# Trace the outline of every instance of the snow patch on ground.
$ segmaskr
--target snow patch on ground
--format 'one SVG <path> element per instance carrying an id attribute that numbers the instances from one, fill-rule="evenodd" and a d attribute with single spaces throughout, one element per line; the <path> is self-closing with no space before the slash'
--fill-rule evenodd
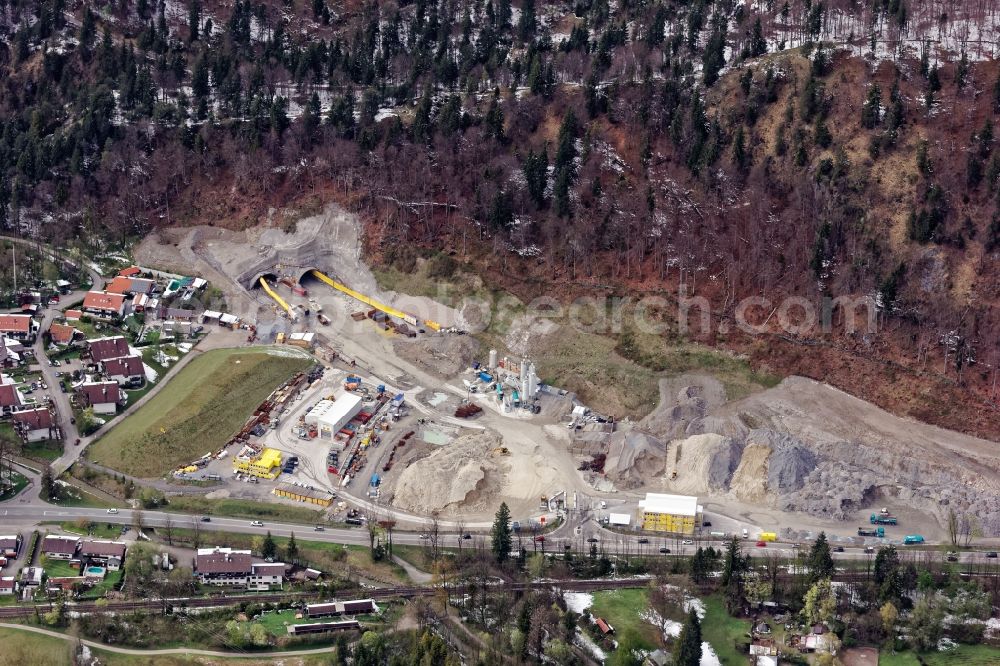
<path id="1" fill-rule="evenodd" d="M 591 593 L 575 592 L 564 592 L 564 598 L 568 609 L 577 613 L 582 613 L 593 605 L 593 596 Z"/>
<path id="2" fill-rule="evenodd" d="M 144 372 L 145 376 L 147 382 L 152 383 L 156 381 L 158 377 L 158 373 L 147 364 L 143 363 Z"/>

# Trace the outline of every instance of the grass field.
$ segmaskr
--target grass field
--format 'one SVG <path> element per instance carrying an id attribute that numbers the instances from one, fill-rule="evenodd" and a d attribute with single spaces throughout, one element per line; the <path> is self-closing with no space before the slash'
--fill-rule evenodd
<path id="1" fill-rule="evenodd" d="M 618 590 L 595 592 L 593 596 L 593 604 L 589 610 L 594 617 L 601 617 L 612 625 L 619 639 L 629 634 L 635 638 L 636 646 L 652 651 L 658 647 L 658 630 L 648 622 L 642 619 L 641 615 L 649 606 L 648 589 L 622 589 Z"/>
<path id="2" fill-rule="evenodd" d="M 710 644 L 717 654 L 723 666 L 741 666 L 747 662 L 747 655 L 737 650 L 734 642 L 745 638 L 751 624 L 747 621 L 734 618 L 728 614 L 721 596 L 715 595 L 701 599 L 705 606 L 706 613 L 702 623 L 702 638 Z"/>
<path id="3" fill-rule="evenodd" d="M 28 479 L 24 476 L 16 472 L 11 472 L 10 477 L 5 476 L 4 483 L 5 491 L 0 494 L 0 501 L 11 499 L 18 495 L 28 484 Z"/>
<path id="4" fill-rule="evenodd" d="M 187 513 L 247 518 L 254 519 L 270 519 L 282 522 L 295 522 L 308 524 L 325 523 L 322 510 L 314 510 L 303 507 L 291 506 L 237 499 L 210 499 L 196 495 L 179 495 L 169 498 L 169 510 Z"/>
<path id="5" fill-rule="evenodd" d="M 952 650 L 922 654 L 918 656 L 914 653 L 909 651 L 896 653 L 885 651 L 881 652 L 879 658 L 879 666 L 919 666 L 923 664 L 927 666 L 1000 666 L 1000 648 L 991 647 L 982 645 L 961 645 Z"/>
<path id="6" fill-rule="evenodd" d="M 18 666 L 30 664 L 49 664 L 56 666 L 71 663 L 71 643 L 55 638 L 12 629 L 0 628 L 0 644 L 4 645 L 0 653 L 0 666 Z"/>
<path id="7" fill-rule="evenodd" d="M 50 577 L 72 577 L 80 575 L 80 566 L 71 564 L 65 560 L 51 559 L 43 556 L 40 561 L 41 565 L 44 569 L 46 574 Z"/>
<path id="8" fill-rule="evenodd" d="M 145 405 L 88 448 L 89 459 L 140 478 L 159 476 L 210 451 L 217 450 L 241 427 L 259 403 L 275 388 L 295 373 L 308 367 L 312 362 L 306 354 L 284 349 L 260 348 L 256 349 L 225 349 L 209 351 L 189 363 Z"/>
<path id="9" fill-rule="evenodd" d="M 50 462 L 58 458 L 63 453 L 64 447 L 64 442 L 57 440 L 45 440 L 37 442 L 32 442 L 24 445 L 22 454 L 28 458 Z"/>

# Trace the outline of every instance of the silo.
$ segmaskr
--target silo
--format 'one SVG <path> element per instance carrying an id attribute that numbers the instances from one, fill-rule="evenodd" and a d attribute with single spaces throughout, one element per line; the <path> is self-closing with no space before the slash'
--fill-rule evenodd
<path id="1" fill-rule="evenodd" d="M 491 372 L 495 371 L 497 367 L 498 357 L 498 353 L 496 349 L 491 349 L 489 353 L 489 358 L 488 367 Z"/>

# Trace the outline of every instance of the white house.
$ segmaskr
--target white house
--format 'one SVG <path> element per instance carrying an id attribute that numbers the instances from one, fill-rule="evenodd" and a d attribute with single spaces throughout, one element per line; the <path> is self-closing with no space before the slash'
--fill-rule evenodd
<path id="1" fill-rule="evenodd" d="M 12 413 L 11 417 L 14 424 L 15 429 L 24 441 L 31 442 L 58 438 L 58 429 L 55 424 L 52 414 L 48 408 L 42 407 L 23 409 Z"/>
<path id="2" fill-rule="evenodd" d="M 122 391 L 117 382 L 112 381 L 84 383 L 79 390 L 79 395 L 84 406 L 93 408 L 95 414 L 115 414 L 119 405 L 124 403 L 127 398 L 126 394 Z"/>

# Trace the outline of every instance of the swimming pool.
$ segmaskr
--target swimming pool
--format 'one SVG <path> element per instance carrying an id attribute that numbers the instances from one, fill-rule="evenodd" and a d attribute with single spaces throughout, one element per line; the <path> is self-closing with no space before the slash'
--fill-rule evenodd
<path id="1" fill-rule="evenodd" d="M 105 574 L 105 570 L 103 567 L 95 566 L 90 566 L 85 569 L 85 574 L 93 576 L 99 576 L 103 577 Z"/>

